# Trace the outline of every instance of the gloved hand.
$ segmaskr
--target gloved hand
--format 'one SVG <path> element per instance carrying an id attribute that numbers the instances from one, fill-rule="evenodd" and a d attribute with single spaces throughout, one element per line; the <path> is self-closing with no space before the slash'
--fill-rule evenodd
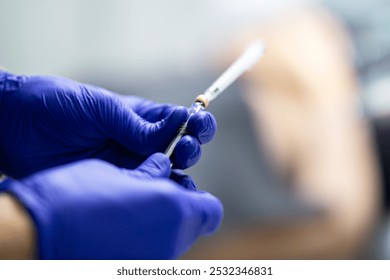
<path id="1" fill-rule="evenodd" d="M 119 166 L 134 169 L 151 154 L 164 151 L 188 115 L 188 111 L 184 106 L 162 105 L 139 98 L 123 97 L 101 88 L 58 77 L 38 76 L 17 76 L 0 70 L 0 171 L 14 178 L 20 178 L 47 168 L 87 158 L 99 158 Z M 172 157 L 174 168 L 184 169 L 196 163 L 201 154 L 200 144 L 212 140 L 216 130 L 215 118 L 209 112 L 202 112 L 192 118 L 189 124 L 189 134 L 180 140 Z"/>
<path id="2" fill-rule="evenodd" d="M 39 257 L 43 259 L 169 259 L 176 258 L 189 248 L 199 236 L 213 233 L 221 223 L 223 211 L 220 201 L 209 193 L 189 190 L 166 178 L 170 175 L 170 161 L 164 154 L 154 154 L 136 169 L 131 171 L 119 168 L 109 163 L 96 159 L 85 160 L 39 172 L 20 181 L 7 180 L 5 189 L 18 198 L 32 216 L 36 226 L 38 238 Z"/>

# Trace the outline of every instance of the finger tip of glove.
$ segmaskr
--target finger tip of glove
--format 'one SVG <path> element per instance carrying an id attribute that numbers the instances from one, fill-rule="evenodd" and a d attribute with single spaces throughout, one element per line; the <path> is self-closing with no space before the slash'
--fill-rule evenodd
<path id="1" fill-rule="evenodd" d="M 177 168 L 181 169 L 185 169 L 192 166 L 198 162 L 201 156 L 201 148 L 199 143 L 195 138 L 188 135 L 186 135 L 179 141 L 177 145 L 175 150 L 174 161 L 174 167 Z"/>
<path id="2" fill-rule="evenodd" d="M 202 111 L 197 114 L 196 114 L 192 117 L 191 118 L 188 125 L 188 131 L 198 139 L 200 143 L 205 144 L 211 141 L 214 137 L 216 133 L 217 129 L 217 123 L 215 118 L 210 112 L 204 111 Z"/>

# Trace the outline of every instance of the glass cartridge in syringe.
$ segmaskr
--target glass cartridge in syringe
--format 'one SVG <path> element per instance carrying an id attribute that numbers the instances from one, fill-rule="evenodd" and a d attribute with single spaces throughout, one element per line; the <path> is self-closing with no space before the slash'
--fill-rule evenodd
<path id="1" fill-rule="evenodd" d="M 185 135 L 188 123 L 191 117 L 198 112 L 206 108 L 212 100 L 213 100 L 221 93 L 239 77 L 245 72 L 251 69 L 259 60 L 262 57 L 264 50 L 263 44 L 259 42 L 255 42 L 248 47 L 244 52 L 222 75 L 202 94 L 197 96 L 189 111 L 189 115 L 187 119 L 179 129 L 177 134 L 168 147 L 164 153 L 169 157 L 171 156 L 177 144 L 181 138 Z"/>

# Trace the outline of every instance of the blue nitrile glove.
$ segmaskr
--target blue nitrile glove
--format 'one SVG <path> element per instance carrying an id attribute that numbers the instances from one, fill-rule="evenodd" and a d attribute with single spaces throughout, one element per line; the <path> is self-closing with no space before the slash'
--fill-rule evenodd
<path id="1" fill-rule="evenodd" d="M 151 154 L 164 151 L 188 115 L 188 111 L 184 106 L 162 105 L 139 98 L 123 97 L 101 88 L 58 77 L 38 76 L 17 76 L 0 70 L 0 171 L 12 177 L 20 178 L 47 168 L 87 158 L 97 158 L 106 160 L 118 166 L 132 169 L 136 167 Z M 175 168 L 184 169 L 196 163 L 201 154 L 200 144 L 211 140 L 216 130 L 215 118 L 209 112 L 203 112 L 190 120 L 189 134 L 181 139 L 172 158 Z"/>
<path id="2" fill-rule="evenodd" d="M 213 233 L 220 225 L 223 215 L 222 203 L 210 193 L 188 190 L 168 179 L 170 171 L 170 160 L 164 155 L 159 153 L 151 156 L 135 170 L 124 170 L 104 161 L 95 159 L 85 160 L 39 172 L 20 181 L 8 181 L 6 189 L 22 203 L 31 215 L 36 226 L 38 238 L 39 257 L 43 259 L 169 259 L 176 258 L 186 251 L 196 240 L 199 236 Z"/>

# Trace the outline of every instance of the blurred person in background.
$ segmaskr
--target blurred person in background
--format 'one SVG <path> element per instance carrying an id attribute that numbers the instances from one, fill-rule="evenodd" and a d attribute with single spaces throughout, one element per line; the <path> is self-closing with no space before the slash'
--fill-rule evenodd
<path id="1" fill-rule="evenodd" d="M 190 257 L 223 258 L 306 258 L 349 258 L 389 258 L 389 231 L 382 226 L 388 224 L 389 186 L 389 118 L 390 107 L 388 95 L 390 70 L 388 60 L 390 48 L 387 30 L 390 17 L 390 2 L 381 1 L 353 3 L 346 1 L 336 2 L 328 1 L 321 7 L 316 6 L 300 7 L 281 14 L 266 24 L 245 29 L 237 41 L 246 42 L 262 37 L 267 45 L 267 53 L 262 62 L 248 76 L 244 98 L 253 118 L 259 144 L 266 149 L 265 153 L 294 196 L 318 208 L 319 213 L 310 217 L 263 225 L 258 223 L 231 230 L 223 238 L 210 241 L 208 254 L 201 246 Z"/>
<path id="2" fill-rule="evenodd" d="M 358 98 L 360 86 L 351 55 L 352 47 L 344 27 L 333 15 L 323 9 L 311 7 L 293 10 L 283 14 L 257 29 L 246 30 L 248 38 L 237 41 L 249 42 L 255 38 L 261 38 L 266 42 L 267 50 L 263 61 L 248 74 L 244 98 L 251 114 L 258 141 L 277 173 L 290 189 L 291 195 L 299 199 L 302 203 L 317 209 L 310 215 L 278 222 L 270 221 L 264 225 L 260 223 L 248 225 L 232 230 L 220 239 L 215 238 L 205 245 L 209 250 L 200 247 L 190 256 L 197 258 L 244 258 L 281 259 L 344 258 L 353 259 L 363 257 L 369 246 L 383 210 L 381 198 L 382 194 L 376 153 L 369 126 L 362 113 Z"/>

